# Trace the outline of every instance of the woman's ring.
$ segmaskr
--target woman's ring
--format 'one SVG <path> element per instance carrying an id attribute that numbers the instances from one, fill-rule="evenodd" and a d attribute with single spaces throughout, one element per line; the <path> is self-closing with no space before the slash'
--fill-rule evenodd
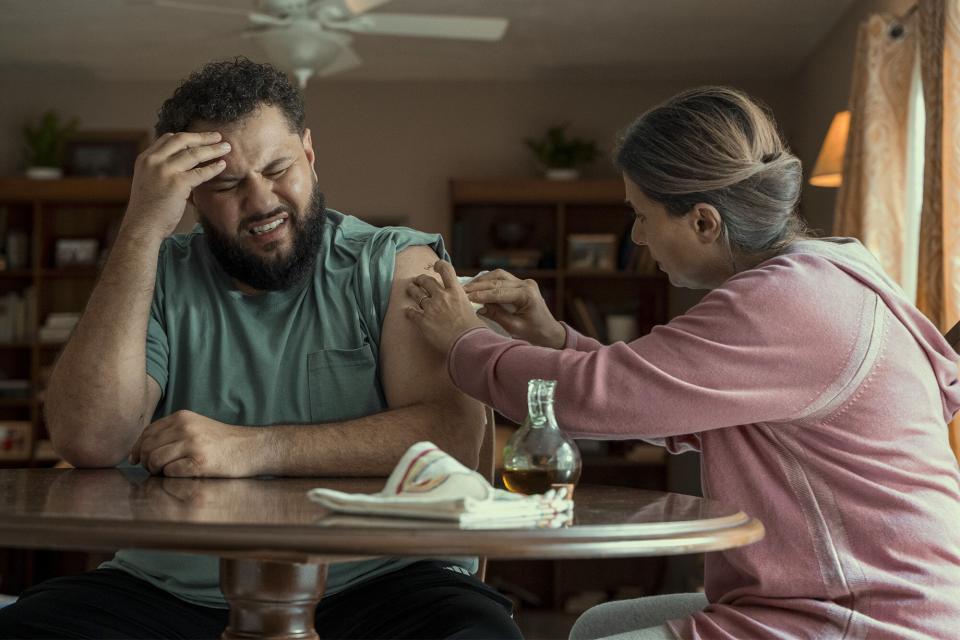
<path id="1" fill-rule="evenodd" d="M 427 294 L 422 296 L 422 297 L 418 299 L 417 304 L 419 308 L 423 309 L 423 308 L 422 304 L 424 300 L 430 297 L 429 294 Z"/>

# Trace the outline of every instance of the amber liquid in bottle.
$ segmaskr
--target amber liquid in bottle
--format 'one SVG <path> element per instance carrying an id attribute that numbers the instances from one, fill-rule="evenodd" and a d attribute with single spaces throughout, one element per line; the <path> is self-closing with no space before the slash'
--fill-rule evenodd
<path id="1" fill-rule="evenodd" d="M 580 477 L 581 463 L 579 452 L 574 441 L 560 431 L 554 413 L 554 393 L 557 381 L 534 379 L 528 382 L 528 414 L 524 423 L 511 437 L 504 448 L 502 479 L 507 489 L 513 492 L 527 494 L 542 494 L 552 489 L 567 488 L 567 497 L 572 496 L 574 486 Z"/>
<path id="2" fill-rule="evenodd" d="M 553 488 L 565 486 L 571 487 L 577 481 L 579 473 L 572 469 L 533 469 L 529 470 L 504 470 L 502 474 L 503 482 L 507 489 L 514 493 L 531 494 L 541 494 Z"/>

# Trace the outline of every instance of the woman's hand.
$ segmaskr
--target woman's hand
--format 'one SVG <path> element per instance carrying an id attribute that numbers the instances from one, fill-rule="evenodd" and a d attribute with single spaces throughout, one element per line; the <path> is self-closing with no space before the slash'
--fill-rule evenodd
<path id="1" fill-rule="evenodd" d="M 448 353 L 457 338 L 466 331 L 473 328 L 486 326 L 483 321 L 478 317 L 459 282 L 454 268 L 447 262 L 440 260 L 433 265 L 433 269 L 441 276 L 442 284 L 433 277 L 425 274 L 416 277 L 407 287 L 407 295 L 414 304 L 405 310 L 406 316 L 416 324 L 430 344 L 444 354 Z"/>
<path id="2" fill-rule="evenodd" d="M 558 349 L 563 349 L 566 341 L 566 332 L 563 326 L 553 317 L 546 304 L 535 281 L 530 279 L 522 280 L 505 271 L 499 269 L 479 276 L 465 285 L 464 289 L 470 301 L 486 305 L 478 314 L 499 324 L 512 336 L 526 341 L 534 345 Z"/>

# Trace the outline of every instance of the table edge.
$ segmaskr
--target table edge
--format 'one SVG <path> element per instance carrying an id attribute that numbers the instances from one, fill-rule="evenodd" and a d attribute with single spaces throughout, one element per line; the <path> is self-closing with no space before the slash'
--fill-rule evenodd
<path id="1" fill-rule="evenodd" d="M 385 540 L 383 528 L 345 528 L 338 531 L 313 525 L 226 525 L 208 524 L 196 529 L 185 528 L 179 523 L 127 521 L 121 530 L 114 521 L 95 522 L 83 519 L 20 518 L 0 523 L 0 546 L 98 551 L 111 551 L 123 548 L 149 549 L 162 551 L 253 556 L 259 557 L 319 555 L 369 556 L 374 548 L 376 555 L 429 557 L 467 555 L 482 555 L 491 558 L 514 558 L 626 557 L 654 555 L 675 555 L 721 550 L 752 543 L 764 538 L 764 528 L 761 521 L 741 513 L 742 519 L 709 529 L 683 532 L 641 534 L 623 525 L 591 535 L 589 527 L 578 529 L 577 534 L 564 537 L 550 536 L 557 530 L 457 530 L 454 537 L 445 529 L 406 530 Z"/>

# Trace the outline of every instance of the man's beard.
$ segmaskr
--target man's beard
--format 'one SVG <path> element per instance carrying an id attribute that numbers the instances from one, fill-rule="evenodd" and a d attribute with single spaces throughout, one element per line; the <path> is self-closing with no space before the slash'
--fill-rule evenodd
<path id="1" fill-rule="evenodd" d="M 261 257 L 246 249 L 240 240 L 233 235 L 221 231 L 211 224 L 203 214 L 198 211 L 198 218 L 204 230 L 207 245 L 217 261 L 229 276 L 257 290 L 274 291 L 287 289 L 299 283 L 312 272 L 321 246 L 325 213 L 325 196 L 315 182 L 309 203 L 302 212 L 294 211 L 290 206 L 282 205 L 271 211 L 244 220 L 241 226 L 245 229 L 254 221 L 271 217 L 283 212 L 289 214 L 285 224 L 290 225 L 292 248 L 286 257 Z"/>

